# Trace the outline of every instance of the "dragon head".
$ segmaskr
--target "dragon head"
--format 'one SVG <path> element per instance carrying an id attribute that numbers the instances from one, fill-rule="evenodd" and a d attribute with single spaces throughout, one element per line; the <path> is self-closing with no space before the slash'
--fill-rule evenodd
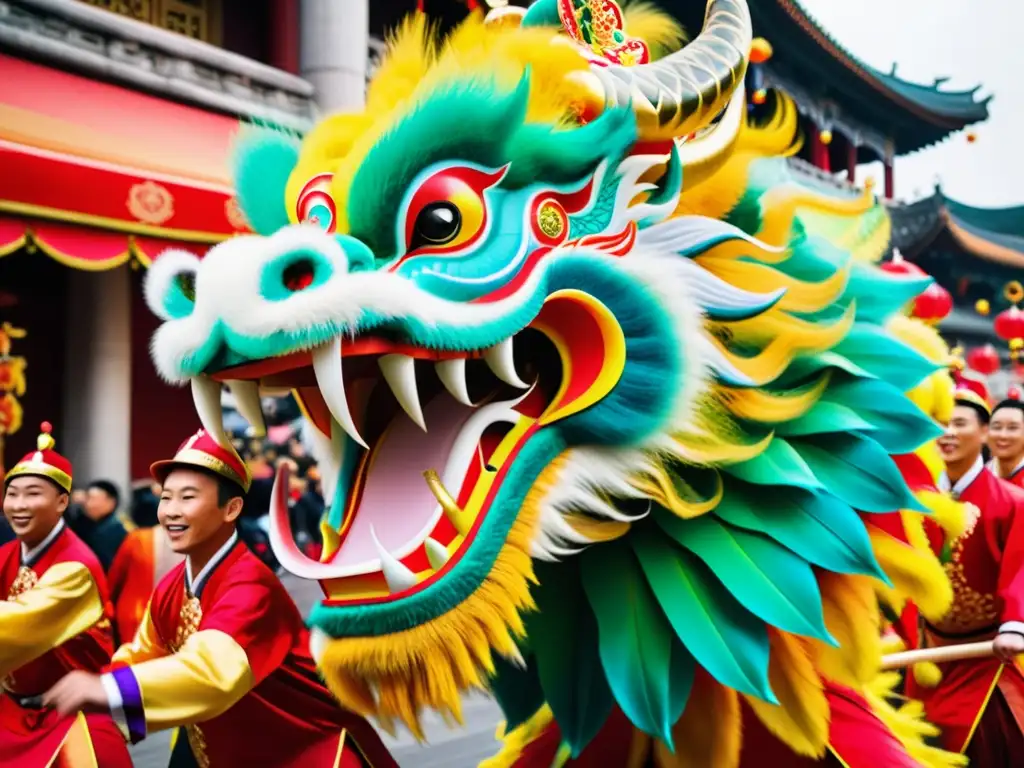
<path id="1" fill-rule="evenodd" d="M 694 645 L 693 656 L 732 688 L 770 699 L 766 623 L 829 641 L 811 562 L 846 573 L 879 574 L 851 501 L 825 490 L 848 479 L 881 511 L 914 504 L 882 448 L 857 433 L 864 420 L 827 399 L 831 381 L 867 407 L 890 390 L 897 396 L 933 368 L 881 334 L 876 321 L 913 294 L 907 288 L 879 291 L 879 278 L 805 239 L 790 249 L 797 208 L 815 203 L 827 215 L 888 218 L 868 195 L 831 199 L 790 186 L 785 194 L 770 193 L 785 165 L 759 159 L 791 149 L 795 111 L 779 111 L 780 147 L 756 137 L 738 146 L 747 125 L 743 83 L 752 32 L 746 0 L 710 0 L 703 31 L 682 49 L 679 27 L 644 5 L 636 24 L 611 1 L 538 0 L 527 12 L 474 13 L 441 42 L 418 14 L 402 24 L 369 87 L 365 111 L 328 116 L 302 140 L 270 129 L 247 129 L 241 137 L 235 171 L 239 202 L 256 234 L 226 240 L 201 259 L 171 251 L 154 262 L 145 285 L 149 306 L 165 320 L 152 342 L 156 367 L 169 381 L 191 381 L 199 414 L 208 432 L 219 435 L 221 385 L 230 386 L 243 413 L 259 424 L 259 387 L 291 390 L 315 429 L 327 507 L 319 562 L 298 551 L 288 524 L 286 468 L 279 469 L 271 514 L 273 548 L 285 569 L 321 583 L 327 597 L 311 614 L 314 655 L 341 703 L 386 723 L 398 719 L 418 734 L 424 706 L 459 717 L 460 693 L 526 674 L 524 718 L 537 711 L 540 686 L 574 745 L 585 744 L 615 702 L 640 726 L 667 739 L 692 683 L 693 660 L 679 638 L 688 631 L 670 583 L 687 578 L 724 635 L 749 627 L 750 663 L 727 661 L 715 642 Z M 809 515 L 826 511 L 838 521 L 790 549 L 759 549 L 790 579 L 799 606 L 746 613 L 699 560 L 669 541 L 714 543 L 722 530 L 761 525 L 751 502 L 768 482 L 789 487 L 775 502 L 801 498 Z M 559 689 L 559 671 L 579 649 L 578 684 L 591 677 L 584 662 L 604 665 L 590 716 L 564 714 L 590 699 Z M 656 702 L 640 695 L 636 675 L 651 665 L 645 684 L 669 680 L 668 660 L 689 659 Z M 881 439 L 896 444 L 924 419 L 900 410 L 903 420 Z M 813 475 L 833 455 L 845 458 L 824 481 Z M 858 361 L 880 377 L 858 385 Z M 651 651 L 632 646 L 640 635 L 659 638 Z M 628 36 L 646 23 L 652 46 Z M 782 437 L 772 427 L 794 419 L 799 427 Z M 725 479 L 735 491 L 728 511 L 722 504 Z M 854 324 L 861 298 L 869 307 L 862 327 Z M 656 41 L 677 49 L 653 57 Z"/>

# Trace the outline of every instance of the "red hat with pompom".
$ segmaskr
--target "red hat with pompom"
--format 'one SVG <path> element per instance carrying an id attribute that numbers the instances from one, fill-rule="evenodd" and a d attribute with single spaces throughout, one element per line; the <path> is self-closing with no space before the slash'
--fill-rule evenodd
<path id="1" fill-rule="evenodd" d="M 238 485 L 244 492 L 248 493 L 251 483 L 251 475 L 245 463 L 233 448 L 221 444 L 204 430 L 200 429 L 180 446 L 173 459 L 157 461 L 151 465 L 151 476 L 162 484 L 175 467 L 195 467 L 208 470 Z"/>
<path id="2" fill-rule="evenodd" d="M 72 464 L 68 459 L 54 450 L 55 441 L 52 435 L 52 425 L 48 422 L 43 422 L 40 428 L 41 432 L 37 440 L 37 450 L 27 454 L 7 472 L 4 482 L 5 486 L 13 479 L 20 476 L 35 476 L 44 477 L 55 483 L 66 492 L 70 493 L 72 489 Z"/>

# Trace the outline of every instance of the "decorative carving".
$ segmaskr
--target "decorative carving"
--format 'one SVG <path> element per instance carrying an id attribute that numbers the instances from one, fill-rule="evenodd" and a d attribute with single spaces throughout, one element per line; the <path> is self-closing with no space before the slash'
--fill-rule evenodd
<path id="1" fill-rule="evenodd" d="M 126 204 L 131 215 L 142 222 L 153 225 L 161 225 L 174 215 L 174 200 L 172 194 L 164 187 L 150 180 L 135 185 L 130 189 Z"/>

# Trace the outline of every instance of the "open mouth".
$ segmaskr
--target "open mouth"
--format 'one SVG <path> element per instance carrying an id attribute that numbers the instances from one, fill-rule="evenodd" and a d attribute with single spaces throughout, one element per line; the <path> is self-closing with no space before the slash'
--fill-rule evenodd
<path id="1" fill-rule="evenodd" d="M 273 548 L 283 567 L 297 575 L 321 581 L 330 604 L 388 601 L 410 596 L 442 578 L 470 548 L 493 499 L 516 456 L 537 429 L 597 402 L 609 392 L 624 365 L 624 341 L 618 325 L 604 306 L 583 294 L 549 301 L 531 326 L 490 349 L 467 353 L 423 349 L 376 334 L 336 340 L 313 350 L 227 368 L 193 381 L 197 409 L 207 431 L 220 427 L 220 385 L 227 382 L 247 419 L 259 418 L 259 388 L 291 390 L 314 429 L 326 505 L 323 552 L 319 563 L 301 553 L 292 535 L 287 504 L 289 473 L 286 463 L 278 467 L 270 510 Z"/>

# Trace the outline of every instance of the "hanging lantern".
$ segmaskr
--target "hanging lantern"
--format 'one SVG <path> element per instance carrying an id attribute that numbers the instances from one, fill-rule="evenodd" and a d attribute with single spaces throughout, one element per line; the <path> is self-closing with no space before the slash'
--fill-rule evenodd
<path id="1" fill-rule="evenodd" d="M 988 316 L 991 310 L 991 306 L 989 301 L 985 299 L 979 299 L 975 304 L 975 309 L 978 314 L 984 316 Z"/>
<path id="2" fill-rule="evenodd" d="M 919 267 L 915 264 L 906 260 L 898 249 L 894 249 L 892 259 L 887 262 L 883 262 L 879 267 L 886 272 L 895 275 L 909 277 L 924 277 L 928 275 Z"/>
<path id="3" fill-rule="evenodd" d="M 755 64 L 762 64 L 770 59 L 773 54 L 773 49 L 770 43 L 762 37 L 753 38 L 750 49 L 749 58 L 750 63 Z"/>
<path id="4" fill-rule="evenodd" d="M 1017 306 L 1013 306 L 1008 309 L 1001 312 L 995 317 L 994 324 L 994 329 L 997 336 L 1005 341 L 1010 342 L 1017 340 L 1024 339 L 1024 311 L 1021 311 Z"/>
<path id="5" fill-rule="evenodd" d="M 833 139 L 833 134 L 830 129 L 826 128 L 819 132 L 819 138 L 821 143 L 826 146 L 830 145 Z"/>
<path id="6" fill-rule="evenodd" d="M 1022 394 L 1021 390 L 1018 386 L 1012 385 L 1008 389 L 1006 395 L 1007 399 L 1015 400 L 1020 401 L 1022 398 Z"/>
<path id="7" fill-rule="evenodd" d="M 971 349 L 967 356 L 966 360 L 968 367 L 977 372 L 987 376 L 992 374 L 999 370 L 1001 362 L 997 351 L 990 343 L 983 346 Z"/>
<path id="8" fill-rule="evenodd" d="M 941 286 L 936 283 L 932 284 L 914 300 L 912 316 L 930 324 L 936 324 L 946 318 L 953 309 L 953 303 L 951 295 Z"/>

